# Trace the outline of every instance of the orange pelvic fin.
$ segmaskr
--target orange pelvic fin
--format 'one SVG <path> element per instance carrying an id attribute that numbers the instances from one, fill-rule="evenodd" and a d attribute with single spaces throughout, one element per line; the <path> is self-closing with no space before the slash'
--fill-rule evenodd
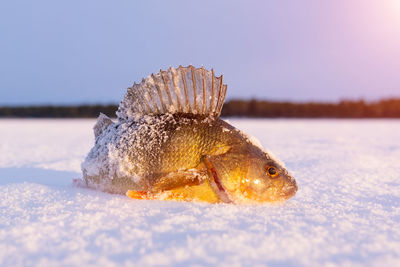
<path id="1" fill-rule="evenodd" d="M 150 194 L 146 191 L 140 191 L 128 190 L 125 195 L 133 199 L 147 200 L 154 199 L 153 195 Z"/>

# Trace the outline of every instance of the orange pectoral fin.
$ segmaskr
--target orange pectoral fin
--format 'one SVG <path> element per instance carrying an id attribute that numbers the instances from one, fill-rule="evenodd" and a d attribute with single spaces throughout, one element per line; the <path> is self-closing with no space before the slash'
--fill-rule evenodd
<path id="1" fill-rule="evenodd" d="M 128 190 L 125 195 L 133 199 L 148 200 L 154 199 L 153 195 L 150 194 L 146 191 L 140 191 Z"/>

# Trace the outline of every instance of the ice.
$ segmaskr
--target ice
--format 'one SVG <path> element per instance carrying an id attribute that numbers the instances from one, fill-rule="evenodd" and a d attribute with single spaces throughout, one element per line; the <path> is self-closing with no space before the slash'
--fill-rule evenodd
<path id="1" fill-rule="evenodd" d="M 300 188 L 296 196 L 283 204 L 250 206 L 237 206 L 228 204 L 212 205 L 208 204 L 133 200 L 126 197 L 72 186 L 72 179 L 81 177 L 80 165 L 93 145 L 93 126 L 96 120 L 2 120 L 0 126 L 0 266 L 43 266 L 132 265 L 136 266 L 193 265 L 249 266 L 256 265 L 285 266 L 289 265 L 318 266 L 400 266 L 400 120 L 266 120 L 230 119 L 230 123 L 259 140 L 263 147 L 274 152 L 294 175 Z"/>

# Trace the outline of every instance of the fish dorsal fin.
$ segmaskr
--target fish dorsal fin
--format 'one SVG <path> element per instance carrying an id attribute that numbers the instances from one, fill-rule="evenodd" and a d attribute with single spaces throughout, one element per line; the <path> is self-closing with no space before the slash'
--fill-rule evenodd
<path id="1" fill-rule="evenodd" d="M 102 113 L 100 113 L 100 114 L 95 125 L 94 125 L 93 129 L 95 136 L 96 139 L 109 125 L 113 123 L 113 122 L 109 117 Z"/>
<path id="2" fill-rule="evenodd" d="M 199 114 L 214 117 L 219 117 L 223 105 L 227 89 L 227 85 L 223 84 L 223 76 L 216 77 L 213 70 L 206 70 L 202 67 L 197 69 L 191 65 L 187 67 L 170 68 L 166 71 L 160 70 L 159 74 L 153 74 L 146 78 L 139 84 L 135 83 L 132 87 L 128 88 L 127 93 L 118 108 L 117 115 L 120 120 L 123 120 L 143 115 L 147 115 L 184 113 Z"/>

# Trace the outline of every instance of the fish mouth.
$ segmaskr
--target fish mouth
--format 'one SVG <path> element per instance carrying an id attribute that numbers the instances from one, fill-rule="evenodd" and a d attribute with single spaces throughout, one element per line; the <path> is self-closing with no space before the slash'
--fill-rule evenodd
<path id="1" fill-rule="evenodd" d="M 283 195 L 286 200 L 294 196 L 296 193 L 298 189 L 298 186 L 296 182 L 293 178 L 291 178 L 291 182 L 293 182 L 288 186 L 286 186 L 284 190 Z"/>
<path id="2" fill-rule="evenodd" d="M 221 201 L 225 203 L 234 203 L 230 197 L 227 191 L 223 185 L 219 176 L 216 170 L 210 162 L 206 159 L 204 159 L 206 165 L 211 177 L 210 182 L 212 188 Z"/>

